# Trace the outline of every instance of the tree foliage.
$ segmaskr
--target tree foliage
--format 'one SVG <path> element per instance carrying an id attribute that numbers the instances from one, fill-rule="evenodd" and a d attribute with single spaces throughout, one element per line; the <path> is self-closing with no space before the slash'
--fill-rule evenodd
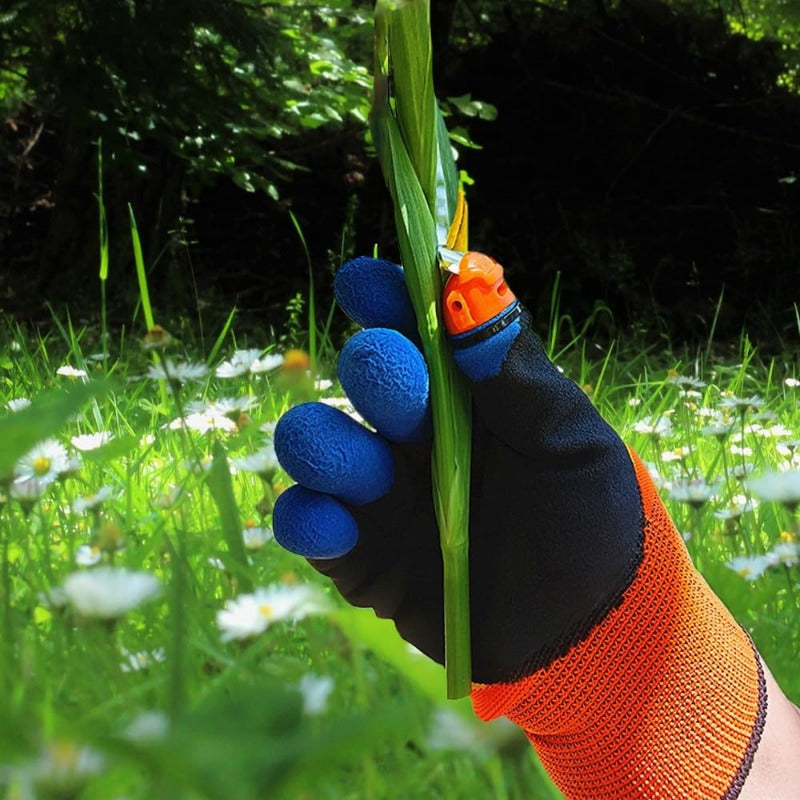
<path id="1" fill-rule="evenodd" d="M 194 183 L 203 183 L 216 174 L 226 174 L 245 190 L 260 188 L 277 197 L 277 180 L 292 168 L 274 142 L 303 130 L 352 117 L 364 121 L 369 74 L 363 65 L 369 44 L 370 4 L 339 0 L 261 3 L 256 0 L 54 0 L 45 4 L 35 0 L 12 0 L 0 18 L 0 61 L 3 65 L 0 98 L 5 114 L 16 113 L 22 103 L 51 119 L 59 120 L 72 136 L 88 143 L 102 137 L 108 161 L 127 165 L 145 174 L 152 168 L 154 142 L 181 161 Z"/>

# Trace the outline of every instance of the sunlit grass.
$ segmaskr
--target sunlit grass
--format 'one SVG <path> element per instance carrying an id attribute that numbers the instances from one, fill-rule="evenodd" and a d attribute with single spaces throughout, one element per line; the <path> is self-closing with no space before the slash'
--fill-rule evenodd
<path id="1" fill-rule="evenodd" d="M 111 353 L 95 350 L 100 334 L 59 319 L 50 333 L 32 332 L 6 322 L 0 337 L 0 420 L 6 469 L 0 508 L 0 788 L 9 797 L 245 798 L 262 797 L 552 797 L 523 738 L 501 727 L 470 723 L 463 704 L 444 703 L 443 677 L 369 615 L 354 616 L 306 563 L 282 551 L 270 536 L 272 503 L 289 481 L 274 460 L 270 444 L 275 420 L 294 402 L 320 398 L 343 404 L 326 357 L 313 375 L 303 352 L 278 350 L 272 342 L 234 344 L 231 330 L 215 344 L 213 358 L 188 342 L 111 337 Z M 558 362 L 590 395 L 606 417 L 650 465 L 687 546 L 708 580 L 750 632 L 779 681 L 796 702 L 800 698 L 797 552 L 798 530 L 792 478 L 800 467 L 797 364 L 793 358 L 763 362 L 743 338 L 740 355 L 730 363 L 694 361 L 619 345 L 608 353 L 572 343 L 559 353 Z M 104 585 L 86 589 L 87 574 Z"/>

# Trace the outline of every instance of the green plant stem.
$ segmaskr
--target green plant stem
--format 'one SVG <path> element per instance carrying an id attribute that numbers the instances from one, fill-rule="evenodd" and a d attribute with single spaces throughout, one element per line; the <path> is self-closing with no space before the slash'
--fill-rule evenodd
<path id="1" fill-rule="evenodd" d="M 436 257 L 437 232 L 448 227 L 455 206 L 442 201 L 442 190 L 455 185 L 444 174 L 456 172 L 449 151 L 438 142 L 443 128 L 433 92 L 431 64 L 430 11 L 428 0 L 378 0 L 375 13 L 376 36 L 374 104 L 371 122 L 375 143 L 387 185 L 393 198 L 399 246 L 424 353 L 429 368 L 434 436 L 432 459 L 433 494 L 443 559 L 445 654 L 448 698 L 459 698 L 469 693 L 471 686 L 468 532 L 471 430 L 471 406 L 468 391 L 450 355 L 440 311 L 442 280 Z M 441 214 L 449 215 L 445 225 Z"/>

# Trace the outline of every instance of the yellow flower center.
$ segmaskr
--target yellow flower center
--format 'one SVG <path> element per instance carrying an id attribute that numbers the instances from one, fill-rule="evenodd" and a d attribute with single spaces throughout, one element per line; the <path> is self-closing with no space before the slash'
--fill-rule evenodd
<path id="1" fill-rule="evenodd" d="M 272 607 L 268 604 L 264 603 L 259 606 L 259 611 L 262 616 L 268 619 L 271 619 L 273 615 L 273 611 Z"/>
<path id="2" fill-rule="evenodd" d="M 33 460 L 33 471 L 36 476 L 44 476 L 50 471 L 52 464 L 52 460 L 45 456 L 41 456 Z"/>

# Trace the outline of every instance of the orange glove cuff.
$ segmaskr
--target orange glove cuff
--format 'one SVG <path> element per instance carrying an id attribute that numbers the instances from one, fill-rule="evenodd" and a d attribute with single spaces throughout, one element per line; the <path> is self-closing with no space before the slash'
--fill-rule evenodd
<path id="1" fill-rule="evenodd" d="M 738 797 L 756 751 L 766 717 L 766 691 L 762 668 L 754 645 L 692 565 L 683 542 L 668 515 L 644 465 L 632 454 L 642 498 L 644 519 L 644 557 L 635 578 L 616 607 L 563 657 L 519 682 L 473 686 L 472 699 L 476 714 L 485 720 L 504 715 L 523 728 L 555 783 L 569 800 L 626 800 L 634 798 L 731 800 Z"/>

